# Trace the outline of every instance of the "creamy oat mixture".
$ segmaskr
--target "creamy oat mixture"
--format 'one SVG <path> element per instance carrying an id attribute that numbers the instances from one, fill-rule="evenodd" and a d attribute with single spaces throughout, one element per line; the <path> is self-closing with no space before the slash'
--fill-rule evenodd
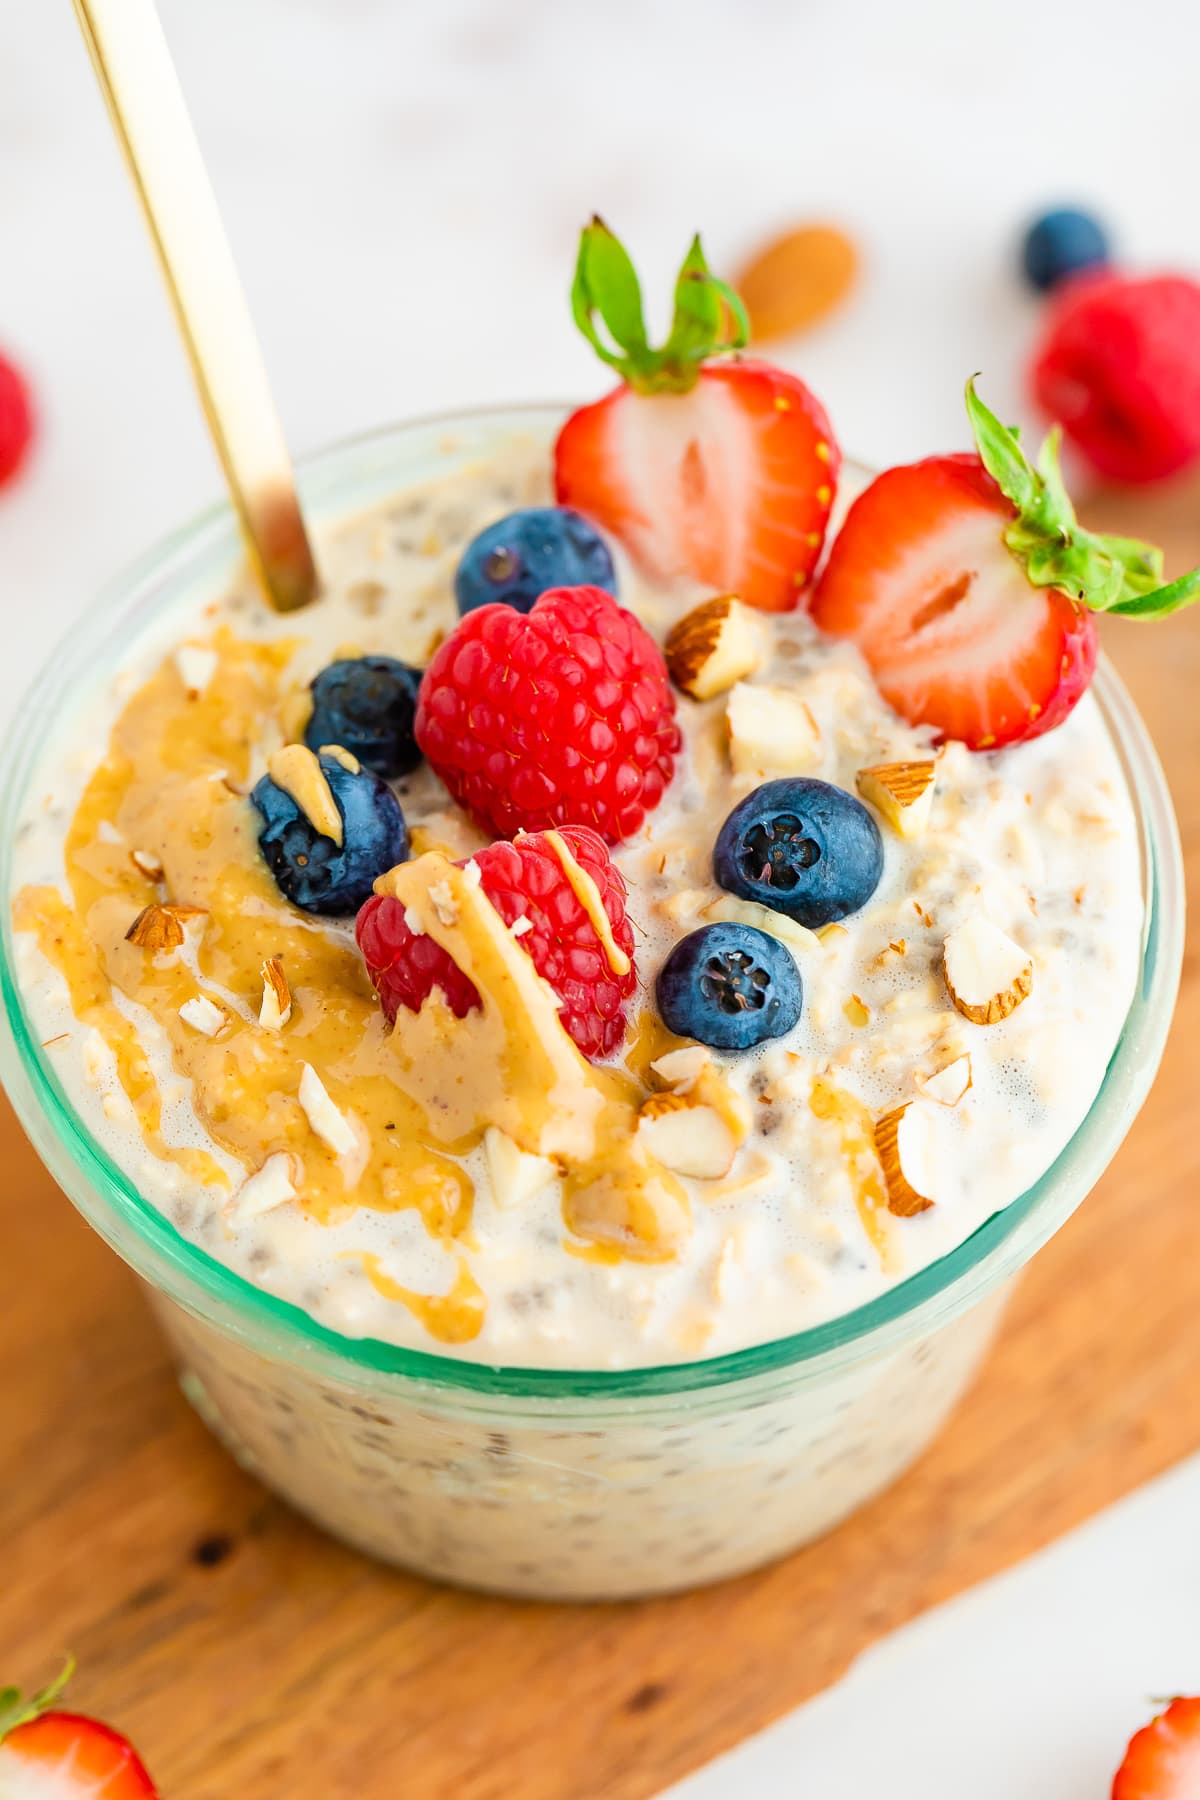
<path id="1" fill-rule="evenodd" d="M 946 1253 L 1029 1186 L 1064 1147 L 1095 1095 L 1132 996 L 1143 921 L 1137 829 L 1117 758 L 1091 696 L 1060 728 L 1025 746 L 986 756 L 950 744 L 938 759 L 932 808 L 924 835 L 907 842 L 884 820 L 885 874 L 867 906 L 817 935 L 784 926 L 804 979 L 804 1012 L 794 1031 L 745 1053 L 711 1052 L 711 1067 L 750 1122 L 728 1175 L 679 1181 L 685 1226 L 661 1253 L 629 1255 L 566 1223 L 557 1173 L 516 1197 L 481 1146 L 433 1144 L 387 1069 L 395 1052 L 354 945 L 352 924 L 303 915 L 283 901 L 259 857 L 248 790 L 291 732 L 305 685 L 337 651 L 383 652 L 420 664 L 455 620 L 451 578 L 466 542 L 494 516 L 550 498 L 545 445 L 517 440 L 499 457 L 330 530 L 320 547 L 326 597 L 291 619 L 268 614 L 248 585 L 197 611 L 178 651 L 155 645 L 112 684 L 40 787 L 19 844 L 18 940 L 25 997 L 60 1078 L 106 1150 L 192 1241 L 333 1329 L 496 1363 L 607 1368 L 690 1360 L 791 1333 L 856 1307 Z M 635 1105 L 657 1083 L 648 1065 L 675 1045 L 653 1013 L 654 976 L 674 941 L 731 906 L 711 878 L 711 849 L 722 819 L 764 774 L 732 770 L 725 693 L 703 704 L 678 697 L 685 744 L 673 785 L 642 836 L 614 852 L 628 884 L 642 991 L 633 1009 L 620 1090 Z M 798 613 L 752 617 L 760 664 L 749 680 L 802 698 L 817 729 L 803 771 L 853 791 L 860 768 L 933 756 L 929 737 L 890 712 L 853 647 L 823 637 Z M 955 1009 L 943 970 L 945 941 L 986 918 L 1029 958 L 1033 989 L 1009 1018 L 980 1026 Z M 467 856 L 484 841 L 426 770 L 396 784 L 417 849 Z M 877 1122 L 905 1102 L 921 1130 L 921 1195 L 934 1203 L 911 1217 L 891 1209 Z M 620 562 L 620 595 L 658 639 L 704 594 L 649 587 Z M 183 943 L 152 954 L 125 941 L 133 917 L 156 898 L 205 908 L 185 925 Z M 284 966 L 292 1012 L 281 1029 L 260 1023 L 264 958 Z M 952 1106 L 928 1097 L 923 1084 L 951 1066 L 971 1083 Z M 278 1200 L 281 1166 L 300 1197 Z"/>

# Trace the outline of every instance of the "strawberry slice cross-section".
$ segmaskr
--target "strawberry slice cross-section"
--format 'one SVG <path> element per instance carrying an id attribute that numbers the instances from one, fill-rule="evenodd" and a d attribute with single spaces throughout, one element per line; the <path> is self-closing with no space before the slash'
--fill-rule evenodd
<path id="1" fill-rule="evenodd" d="M 862 652 L 884 697 L 905 718 L 980 752 L 1029 740 L 1062 723 L 1090 684 L 1097 657 L 1095 613 L 1105 611 L 1137 618 L 1166 616 L 1200 595 L 1200 571 L 1162 586 L 1162 553 L 1140 540 L 1095 535 L 1080 527 L 1059 475 L 1057 432 L 1050 435 L 1035 468 L 1028 462 L 1018 440 L 980 401 L 969 383 L 966 401 L 979 452 L 935 457 L 885 471 L 852 504 L 811 599 L 811 616 L 824 631 L 852 639 Z"/>
<path id="2" fill-rule="evenodd" d="M 697 237 L 678 275 L 672 331 L 661 349 L 648 344 L 638 279 L 624 248 L 598 218 L 582 234 L 573 292 L 575 320 L 602 359 L 622 375 L 622 385 L 601 400 L 574 412 L 561 430 L 554 455 L 557 498 L 587 514 L 625 544 L 637 562 L 657 580 L 684 578 L 717 592 L 735 592 L 749 605 L 768 611 L 789 610 L 800 601 L 818 562 L 837 483 L 840 455 L 825 411 L 800 378 L 764 362 L 734 354 L 747 342 L 747 317 L 738 296 L 710 273 Z"/>

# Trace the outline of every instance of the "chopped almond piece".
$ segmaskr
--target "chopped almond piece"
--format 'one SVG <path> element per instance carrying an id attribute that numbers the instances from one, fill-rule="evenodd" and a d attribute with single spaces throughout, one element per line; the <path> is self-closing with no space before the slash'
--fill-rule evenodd
<path id="1" fill-rule="evenodd" d="M 350 1123 L 334 1104 L 315 1069 L 304 1062 L 298 1092 L 300 1104 L 314 1133 L 337 1156 L 350 1156 L 358 1147 L 358 1140 Z"/>
<path id="2" fill-rule="evenodd" d="M 216 1038 L 227 1024 L 227 1014 L 207 996 L 197 995 L 185 1002 L 179 1009 L 179 1016 L 187 1024 L 208 1038 Z"/>
<path id="3" fill-rule="evenodd" d="M 638 1129 L 641 1140 L 650 1153 L 676 1173 L 700 1179 L 719 1179 L 729 1172 L 738 1149 L 748 1134 L 750 1123 L 745 1105 L 708 1063 L 687 1090 L 652 1095 L 643 1103 Z"/>
<path id="4" fill-rule="evenodd" d="M 229 1203 L 228 1210 L 238 1221 L 258 1217 L 296 1197 L 293 1160 L 288 1154 L 280 1152 L 269 1156 L 262 1166 L 243 1183 Z"/>
<path id="5" fill-rule="evenodd" d="M 137 915 L 126 934 L 126 940 L 138 947 L 155 952 L 179 947 L 185 940 L 185 928 L 189 920 L 202 916 L 206 910 L 199 907 L 178 904 L 152 903 Z"/>
<path id="6" fill-rule="evenodd" d="M 671 629 L 663 649 L 670 674 L 678 687 L 692 698 L 703 701 L 725 691 L 757 669 L 760 659 L 755 634 L 747 612 L 734 594 L 719 596 L 693 609 Z"/>
<path id="7" fill-rule="evenodd" d="M 280 960 L 273 957 L 265 960 L 261 968 L 264 990 L 259 1012 L 259 1025 L 265 1029 L 275 1031 L 280 1030 L 290 1019 L 292 1008 L 290 989 Z"/>
<path id="8" fill-rule="evenodd" d="M 882 1116 L 874 1126 L 875 1143 L 884 1175 L 889 1211 L 900 1217 L 909 1217 L 931 1208 L 935 1202 L 920 1190 L 924 1184 L 924 1129 L 927 1125 L 925 1118 L 910 1102 Z"/>
<path id="9" fill-rule="evenodd" d="M 973 1084 L 972 1067 L 970 1053 L 958 1057 L 927 1078 L 917 1078 L 923 1095 L 941 1104 L 950 1107 L 956 1106 Z"/>
<path id="10" fill-rule="evenodd" d="M 979 913 L 951 933 L 944 942 L 944 975 L 954 1005 L 962 1015 L 977 1025 L 993 1024 L 1007 1018 L 1031 994 L 1033 979 L 1032 958 L 988 918 Z"/>
<path id="11" fill-rule="evenodd" d="M 152 853 L 134 849 L 131 853 L 131 859 L 138 871 L 153 883 L 163 880 L 164 870 L 160 859 Z"/>
<path id="12" fill-rule="evenodd" d="M 707 1046 L 699 1044 L 687 1045 L 665 1053 L 650 1063 L 650 1070 L 669 1087 L 682 1094 L 687 1093 L 695 1084 L 711 1060 L 711 1054 Z"/>
<path id="13" fill-rule="evenodd" d="M 934 794 L 936 763 L 931 759 L 876 765 L 859 770 L 856 779 L 859 794 L 877 809 L 901 838 L 911 840 L 920 837 L 928 825 Z"/>
<path id="14" fill-rule="evenodd" d="M 740 682 L 730 692 L 726 713 L 732 767 L 736 773 L 799 774 L 815 768 L 821 761 L 821 734 L 809 708 L 794 692 L 780 687 Z"/>
<path id="15" fill-rule="evenodd" d="M 483 1138 L 483 1146 L 494 1198 L 501 1207 L 518 1206 L 530 1200 L 558 1176 L 556 1167 L 551 1159 L 525 1152 L 506 1132 L 495 1126 L 487 1126 Z"/>
<path id="16" fill-rule="evenodd" d="M 217 653 L 210 648 L 192 645 L 182 645 L 175 653 L 175 664 L 189 698 L 198 699 L 208 686 L 217 669 L 219 660 Z"/>

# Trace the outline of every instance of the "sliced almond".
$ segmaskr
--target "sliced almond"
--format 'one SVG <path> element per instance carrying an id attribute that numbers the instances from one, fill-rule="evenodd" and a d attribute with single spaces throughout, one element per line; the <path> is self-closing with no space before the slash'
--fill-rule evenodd
<path id="1" fill-rule="evenodd" d="M 819 765 L 821 758 L 821 733 L 809 708 L 796 694 L 786 688 L 740 682 L 730 691 L 726 712 L 732 767 L 736 773 L 779 774 L 802 773 Z"/>
<path id="2" fill-rule="evenodd" d="M 897 1216 L 910 1217 L 932 1207 L 935 1202 L 921 1190 L 926 1183 L 925 1138 L 928 1120 L 909 1102 L 882 1116 L 874 1125 L 875 1144 L 883 1172 L 890 1211 Z"/>
<path id="3" fill-rule="evenodd" d="M 727 1124 L 712 1107 L 692 1104 L 690 1095 L 675 1093 L 652 1095 L 643 1105 L 638 1131 L 640 1140 L 652 1156 L 676 1173 L 700 1179 L 718 1179 L 727 1174 L 732 1166 L 738 1146 Z"/>
<path id="4" fill-rule="evenodd" d="M 187 905 L 163 903 L 151 903 L 137 915 L 126 934 L 126 940 L 138 947 L 154 952 L 178 947 L 184 943 L 188 921 L 203 916 L 205 909 Z"/>
<path id="5" fill-rule="evenodd" d="M 650 1063 L 650 1070 L 669 1087 L 681 1094 L 686 1094 L 695 1084 L 711 1061 L 711 1053 L 706 1046 L 698 1044 L 684 1046 L 665 1053 Z"/>
<path id="6" fill-rule="evenodd" d="M 998 1022 L 1009 1016 L 1030 994 L 1034 977 L 1031 957 L 989 919 L 979 913 L 951 932 L 944 943 L 944 970 L 947 986 L 956 1009 L 974 1024 L 985 1025 Z"/>
<path id="7" fill-rule="evenodd" d="M 292 1008 L 290 989 L 280 959 L 273 957 L 264 960 L 260 971 L 264 985 L 259 1014 L 259 1023 L 262 1028 L 273 1031 L 279 1031 L 290 1019 Z"/>
<path id="8" fill-rule="evenodd" d="M 294 1160 L 288 1154 L 280 1152 L 269 1156 L 261 1167 L 242 1184 L 230 1201 L 228 1210 L 239 1222 L 258 1217 L 295 1198 L 296 1194 Z"/>
<path id="9" fill-rule="evenodd" d="M 700 1179 L 719 1179 L 727 1174 L 749 1130 L 748 1108 L 709 1063 L 704 1066 L 688 1090 L 652 1095 L 642 1105 L 638 1128 L 640 1139 L 653 1156 L 676 1173 Z"/>
<path id="10" fill-rule="evenodd" d="M 742 923 L 763 931 L 796 951 L 812 951 L 820 945 L 817 934 L 781 913 L 758 903 L 724 894 L 703 908 L 701 916 L 708 920 Z"/>
<path id="11" fill-rule="evenodd" d="M 192 1028 L 209 1038 L 217 1037 L 227 1023 L 227 1014 L 207 996 L 197 994 L 179 1007 L 179 1017 Z"/>
<path id="12" fill-rule="evenodd" d="M 130 853 L 132 862 L 142 875 L 152 882 L 158 882 L 163 879 L 164 869 L 160 859 L 152 853 L 135 849 Z"/>
<path id="13" fill-rule="evenodd" d="M 525 1152 L 507 1133 L 495 1126 L 488 1126 L 483 1135 L 483 1146 L 494 1198 L 500 1207 L 513 1207 L 525 1204 L 557 1177 L 556 1165 L 551 1159 Z"/>
<path id="14" fill-rule="evenodd" d="M 216 651 L 202 646 L 185 645 L 178 647 L 174 658 L 177 670 L 189 698 L 199 698 L 207 688 L 218 667 L 219 659 Z"/>
<path id="15" fill-rule="evenodd" d="M 924 1095 L 944 1106 L 953 1107 L 959 1103 L 973 1084 L 972 1067 L 970 1054 L 966 1053 L 947 1064 L 933 1074 L 923 1079 L 918 1076 L 918 1083 Z"/>
<path id="16" fill-rule="evenodd" d="M 337 1156 L 350 1156 L 358 1149 L 358 1139 L 350 1123 L 333 1102 L 314 1068 L 304 1062 L 298 1090 L 299 1102 L 315 1135 Z"/>
<path id="17" fill-rule="evenodd" d="M 760 657 L 755 632 L 746 611 L 735 594 L 725 594 L 699 605 L 677 622 L 668 635 L 663 649 L 669 671 L 677 686 L 695 700 L 706 700 L 728 689 L 759 668 Z"/>
<path id="18" fill-rule="evenodd" d="M 936 763 L 931 759 L 876 765 L 859 770 L 856 779 L 859 795 L 877 808 L 900 837 L 911 840 L 920 837 L 927 827 L 931 812 L 935 785 Z"/>

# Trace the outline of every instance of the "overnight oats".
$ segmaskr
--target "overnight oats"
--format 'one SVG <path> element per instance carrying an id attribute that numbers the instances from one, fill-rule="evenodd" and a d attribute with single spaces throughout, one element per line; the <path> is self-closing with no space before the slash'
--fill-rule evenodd
<path id="1" fill-rule="evenodd" d="M 1190 581 L 1162 588 L 1157 552 L 1078 528 L 1049 453 L 1037 468 L 968 388 L 976 451 L 849 479 L 824 412 L 797 377 L 740 356 L 741 307 L 691 249 L 667 345 L 649 349 L 624 252 L 598 223 L 585 232 L 574 294 L 577 320 L 623 378 L 614 394 L 569 416 L 427 428 L 404 481 L 349 484 L 317 526 L 323 592 L 306 611 L 280 618 L 248 579 L 184 572 L 70 695 L 70 715 L 32 759 L 13 851 L 11 942 L 23 1066 L 12 1092 L 54 1173 L 150 1284 L 191 1399 L 245 1464 L 319 1521 L 364 1549 L 440 1578 L 545 1597 L 607 1597 L 687 1586 L 749 1567 L 822 1531 L 905 1468 L 939 1426 L 986 1345 L 1008 1276 L 1076 1203 L 1117 1143 L 1157 1061 L 1173 988 L 1170 956 L 1110 1129 L 1093 1105 L 1147 995 L 1147 799 L 1163 810 L 1156 769 L 1118 692 L 1094 695 L 1095 609 L 1151 615 L 1190 599 Z M 90 1199 L 79 1194 L 78 1142 L 87 1143 Z"/>

